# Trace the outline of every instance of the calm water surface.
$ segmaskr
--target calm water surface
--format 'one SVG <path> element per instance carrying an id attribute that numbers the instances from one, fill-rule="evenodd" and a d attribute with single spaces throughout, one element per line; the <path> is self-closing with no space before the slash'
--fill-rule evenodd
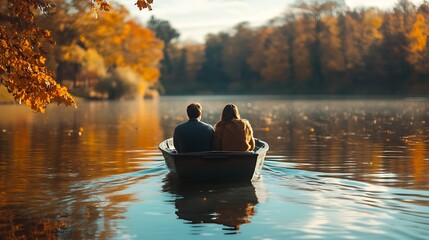
<path id="1" fill-rule="evenodd" d="M 429 99 L 323 100 L 303 100 L 266 97 L 172 97 L 143 101 L 103 102 L 81 102 L 78 109 L 50 106 L 46 114 L 35 114 L 25 107 L 17 105 L 0 105 L 0 239 L 209 239 L 427 239 L 429 232 Z M 182 184 L 169 175 L 157 146 L 160 141 L 171 136 L 176 125 L 186 120 L 185 107 L 192 101 L 202 102 L 204 120 L 212 124 L 216 122 L 224 105 L 230 102 L 237 104 L 243 117 L 249 119 L 255 131 L 255 136 L 269 142 L 270 148 L 262 173 L 262 179 L 253 183 L 216 185 Z"/>

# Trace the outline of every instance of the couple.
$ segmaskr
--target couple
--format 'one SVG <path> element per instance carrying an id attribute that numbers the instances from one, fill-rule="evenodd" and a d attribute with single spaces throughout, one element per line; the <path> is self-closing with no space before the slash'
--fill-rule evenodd
<path id="1" fill-rule="evenodd" d="M 255 147 L 255 141 L 253 137 L 253 131 L 249 122 L 245 119 L 241 119 L 237 107 L 233 104 L 228 104 L 224 107 L 220 121 L 215 124 L 214 129 L 211 125 L 201 121 L 202 109 L 201 105 L 198 103 L 192 103 L 187 108 L 187 114 L 189 118 L 188 122 L 180 124 L 175 128 L 173 137 L 175 149 L 180 153 L 207 151 L 252 151 Z"/>

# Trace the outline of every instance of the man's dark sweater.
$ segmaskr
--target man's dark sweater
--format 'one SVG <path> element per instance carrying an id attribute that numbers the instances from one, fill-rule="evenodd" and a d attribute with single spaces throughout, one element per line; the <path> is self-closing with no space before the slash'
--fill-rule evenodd
<path id="1" fill-rule="evenodd" d="M 175 129 L 173 138 L 174 142 L 174 146 L 179 153 L 191 152 L 210 151 L 212 150 L 212 144 L 214 133 L 214 129 L 212 126 L 197 119 L 190 119 L 188 122 L 178 125 Z"/>

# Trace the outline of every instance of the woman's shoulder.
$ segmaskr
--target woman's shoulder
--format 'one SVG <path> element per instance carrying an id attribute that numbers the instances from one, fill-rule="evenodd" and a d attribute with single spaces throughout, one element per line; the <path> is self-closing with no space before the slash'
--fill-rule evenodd
<path id="1" fill-rule="evenodd" d="M 244 124 L 246 124 L 250 125 L 250 124 L 249 120 L 245 119 L 241 118 L 243 119 L 237 119 Z"/>
<path id="2" fill-rule="evenodd" d="M 218 127 L 235 126 L 239 126 L 250 125 L 250 122 L 246 119 L 234 119 L 230 121 L 220 121 L 215 124 L 215 128 Z"/>
<path id="3" fill-rule="evenodd" d="M 246 119 L 235 119 L 234 121 L 234 125 L 239 128 L 243 129 L 247 129 L 251 128 L 251 126 L 250 122 Z"/>
<path id="4" fill-rule="evenodd" d="M 252 128 L 251 124 L 250 123 L 247 119 L 240 119 L 241 121 L 242 126 L 243 124 L 243 128 L 248 130 L 253 131 Z"/>
<path id="5" fill-rule="evenodd" d="M 224 126 L 225 124 L 225 122 L 223 121 L 218 121 L 218 122 L 214 124 L 214 128 L 219 128 Z"/>

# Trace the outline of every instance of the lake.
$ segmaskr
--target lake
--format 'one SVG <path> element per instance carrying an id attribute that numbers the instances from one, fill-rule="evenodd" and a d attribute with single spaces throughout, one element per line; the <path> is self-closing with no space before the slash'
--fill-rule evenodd
<path id="1" fill-rule="evenodd" d="M 154 100 L 81 102 L 77 109 L 51 105 L 44 114 L 34 114 L 29 108 L 18 105 L 0 105 L 0 239 L 255 239 L 427 239 L 429 231 L 429 98 L 373 99 L 311 99 L 258 96 L 195 97 L 162 97 Z M 187 120 L 185 107 L 195 100 L 203 105 L 203 121 L 213 124 L 218 120 L 224 105 L 231 102 L 237 105 L 242 116 L 251 122 L 256 137 L 268 142 L 270 146 L 262 172 L 262 178 L 251 183 L 223 184 L 182 184 L 169 174 L 157 145 L 164 139 L 171 137 L 175 126 Z"/>

